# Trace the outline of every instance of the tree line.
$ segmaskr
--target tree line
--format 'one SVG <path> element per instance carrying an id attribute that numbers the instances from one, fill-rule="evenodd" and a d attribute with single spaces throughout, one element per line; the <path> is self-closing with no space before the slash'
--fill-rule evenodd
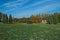
<path id="1" fill-rule="evenodd" d="M 52 14 L 51 13 L 48 17 L 47 15 L 46 21 L 47 19 L 47 24 L 55 24 L 60 23 L 60 13 L 56 13 Z"/>
<path id="2" fill-rule="evenodd" d="M 12 22 L 12 15 L 11 14 L 9 15 L 5 14 L 1 12 L 0 13 L 0 22 L 2 22 L 8 24 L 8 23 L 11 24 Z"/>
<path id="3" fill-rule="evenodd" d="M 0 12 L 0 21 L 2 21 L 4 23 L 11 23 L 15 22 L 20 23 L 30 23 L 28 24 L 35 23 L 42 23 L 42 21 L 46 21 L 48 25 L 49 24 L 55 24 L 60 23 L 60 12 L 58 12 L 51 14 L 43 14 L 31 15 L 30 17 L 26 18 L 27 17 L 19 18 L 13 18 L 11 14 L 10 15 L 4 14 Z"/>
<path id="4" fill-rule="evenodd" d="M 55 12 L 57 13 L 49 14 L 42 14 L 32 15 L 28 18 L 21 18 L 17 20 L 17 22 L 22 23 L 41 23 L 41 22 L 46 20 L 47 24 L 55 24 L 60 23 L 60 12 Z"/>

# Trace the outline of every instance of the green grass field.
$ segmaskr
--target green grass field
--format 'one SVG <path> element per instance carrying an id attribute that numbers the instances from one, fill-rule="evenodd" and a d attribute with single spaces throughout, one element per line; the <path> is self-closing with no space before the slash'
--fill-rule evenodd
<path id="1" fill-rule="evenodd" d="M 0 40 L 60 40 L 60 24 L 55 24 L 57 25 L 51 24 L 1 24 L 0 22 Z"/>

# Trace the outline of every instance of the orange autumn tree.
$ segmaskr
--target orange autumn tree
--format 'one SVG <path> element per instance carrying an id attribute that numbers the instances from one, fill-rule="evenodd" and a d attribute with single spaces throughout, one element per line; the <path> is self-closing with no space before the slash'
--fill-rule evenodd
<path id="1" fill-rule="evenodd" d="M 32 23 L 41 23 L 42 21 L 42 19 L 40 15 L 35 15 L 37 16 L 32 15 L 30 18 L 32 21 Z"/>
<path id="2" fill-rule="evenodd" d="M 17 21 L 20 23 L 26 23 L 26 18 L 21 18 Z"/>
<path id="3" fill-rule="evenodd" d="M 33 14 L 30 18 L 32 22 L 32 23 L 36 23 L 36 19 L 34 15 Z"/>

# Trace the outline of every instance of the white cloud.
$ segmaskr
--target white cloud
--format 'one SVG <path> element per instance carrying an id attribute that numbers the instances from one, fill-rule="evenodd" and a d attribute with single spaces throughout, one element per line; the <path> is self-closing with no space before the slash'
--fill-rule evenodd
<path id="1" fill-rule="evenodd" d="M 46 5 L 44 6 L 40 8 L 40 7 L 33 11 L 42 13 L 49 12 L 55 10 L 57 10 L 55 9 L 60 7 L 60 5 L 57 5 L 60 3 L 52 3 L 54 4 Z"/>
<path id="2" fill-rule="evenodd" d="M 28 5 L 22 8 L 27 8 L 31 7 L 42 4 L 43 3 L 51 1 L 52 0 L 45 0 L 41 1 Z"/>
<path id="3" fill-rule="evenodd" d="M 22 5 L 26 3 L 27 2 L 29 1 L 25 0 L 21 2 L 19 1 L 13 4 L 7 5 L 7 7 L 13 7 L 18 5 Z"/>
<path id="4" fill-rule="evenodd" d="M 6 13 L 17 9 L 15 8 L 11 8 L 13 9 L 5 10 Z"/>
<path id="5" fill-rule="evenodd" d="M 47 5 L 40 9 L 40 10 L 44 11 L 42 10 L 48 10 L 46 11 L 50 10 L 53 10 L 60 6 L 60 5 L 57 5 L 60 3 L 56 3 L 48 5 Z"/>
<path id="6" fill-rule="evenodd" d="M 10 9 L 4 11 L 7 12 L 11 11 L 16 10 L 17 7 L 14 6 L 20 5 L 21 5 L 21 6 L 27 2 L 29 1 L 25 0 L 24 1 L 23 3 L 23 1 L 20 3 L 16 3 L 21 1 L 22 0 L 17 0 L 19 1 L 15 1 L 10 3 L 10 2 L 3 5 L 9 8 L 9 7 L 13 7 Z"/>
<path id="7" fill-rule="evenodd" d="M 11 7 L 14 6 L 21 4 L 17 2 L 22 2 L 25 1 L 24 3 L 26 2 L 26 0 L 17 0 L 17 1 L 12 1 L 12 2 L 9 2 L 2 5 L 0 6 L 1 8 L 2 6 Z M 22 4 L 22 3 L 21 3 Z"/>

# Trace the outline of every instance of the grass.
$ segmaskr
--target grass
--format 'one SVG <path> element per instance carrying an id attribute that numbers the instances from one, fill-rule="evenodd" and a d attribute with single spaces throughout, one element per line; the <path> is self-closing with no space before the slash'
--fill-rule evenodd
<path id="1" fill-rule="evenodd" d="M 55 24 L 57 25 L 51 24 L 19 24 L 21 23 L 17 24 L 1 24 L 0 22 L 0 40 L 60 40 L 60 24 Z"/>

